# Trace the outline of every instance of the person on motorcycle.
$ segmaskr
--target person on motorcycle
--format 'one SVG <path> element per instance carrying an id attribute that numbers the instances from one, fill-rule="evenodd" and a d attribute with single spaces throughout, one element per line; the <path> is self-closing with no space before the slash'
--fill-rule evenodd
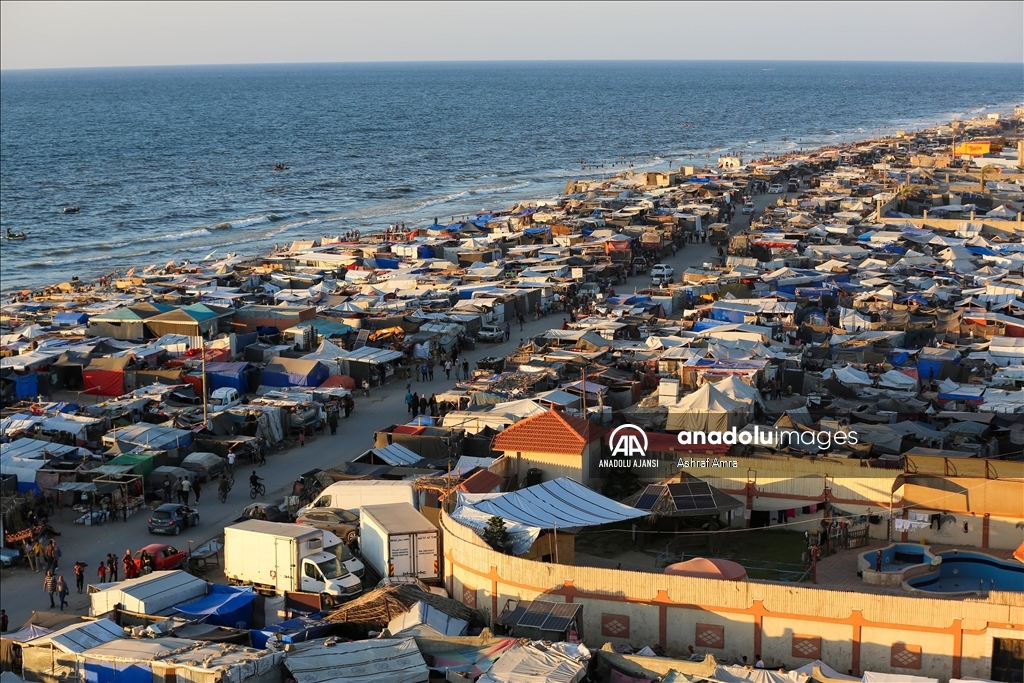
<path id="1" fill-rule="evenodd" d="M 249 479 L 250 483 L 250 487 L 253 488 L 257 487 L 263 480 L 262 478 L 257 475 L 256 471 L 253 472 Z"/>

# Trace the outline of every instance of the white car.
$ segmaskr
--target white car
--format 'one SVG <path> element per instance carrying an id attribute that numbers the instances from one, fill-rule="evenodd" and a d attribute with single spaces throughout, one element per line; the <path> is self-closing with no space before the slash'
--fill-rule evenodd
<path id="1" fill-rule="evenodd" d="M 784 186 L 780 184 L 772 184 L 768 189 L 768 194 L 782 194 L 785 190 Z"/>
<path id="2" fill-rule="evenodd" d="M 656 264 L 651 270 L 652 285 L 658 286 L 670 284 L 674 282 L 674 270 L 671 266 L 664 264 Z"/>
<path id="3" fill-rule="evenodd" d="M 742 214 L 746 215 L 750 215 L 754 213 L 755 209 L 755 205 L 753 201 L 746 201 L 743 205 L 742 210 Z"/>
<path id="4" fill-rule="evenodd" d="M 225 410 L 241 403 L 241 399 L 237 390 L 230 388 L 220 388 L 211 392 L 208 402 L 208 407 L 211 412 L 215 412 Z"/>

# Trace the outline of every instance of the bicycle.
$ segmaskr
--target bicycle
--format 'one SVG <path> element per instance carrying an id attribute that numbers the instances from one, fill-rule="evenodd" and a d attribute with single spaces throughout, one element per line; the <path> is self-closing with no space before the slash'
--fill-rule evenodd
<path id="1" fill-rule="evenodd" d="M 231 488 L 233 484 L 233 480 L 230 480 L 227 488 L 218 488 L 218 497 L 221 503 L 226 503 L 227 495 Z"/>
<path id="2" fill-rule="evenodd" d="M 264 484 L 260 483 L 251 486 L 250 491 L 250 498 L 253 499 L 265 495 L 266 491 Z"/>

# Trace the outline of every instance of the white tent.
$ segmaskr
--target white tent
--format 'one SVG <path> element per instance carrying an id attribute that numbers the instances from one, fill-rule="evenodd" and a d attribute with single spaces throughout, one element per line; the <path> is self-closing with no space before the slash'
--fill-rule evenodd
<path id="1" fill-rule="evenodd" d="M 469 622 L 448 615 L 433 607 L 423 602 L 416 602 L 409 611 L 392 619 L 388 625 L 388 631 L 394 636 L 412 629 L 419 629 L 426 627 L 441 635 L 450 636 L 464 636 Z M 415 635 L 410 632 L 406 635 Z"/>
<path id="2" fill-rule="evenodd" d="M 912 391 L 917 389 L 917 381 L 905 374 L 895 370 L 891 370 L 884 373 L 879 379 L 879 387 L 905 391 Z"/>
<path id="3" fill-rule="evenodd" d="M 155 615 L 176 605 L 206 595 L 207 591 L 206 581 L 192 576 L 184 570 L 157 572 L 137 578 L 109 584 L 101 584 L 97 587 L 102 589 L 91 594 L 90 616 L 100 616 L 109 612 L 118 604 L 128 611 L 142 614 Z"/>
<path id="4" fill-rule="evenodd" d="M 369 681 L 386 681 L 390 683 L 419 683 L 428 681 L 429 671 L 415 641 L 411 638 L 403 639 L 376 639 L 336 644 L 327 648 L 322 640 L 293 644 L 294 650 L 288 654 L 285 666 L 297 683 L 365 683 Z"/>
<path id="5" fill-rule="evenodd" d="M 702 386 L 696 391 L 684 397 L 674 404 L 667 404 L 668 412 L 666 429 L 673 431 L 680 430 L 709 432 L 716 431 L 724 432 L 734 426 L 739 428 L 746 424 L 749 409 L 745 403 L 734 400 L 718 389 L 711 382 Z"/>
<path id="6" fill-rule="evenodd" d="M 559 651 L 558 646 L 566 645 L 558 642 L 551 647 L 538 648 L 533 643 L 510 650 L 501 656 L 483 676 L 478 679 L 478 683 L 577 683 L 585 678 L 587 673 L 587 660 L 580 661 Z M 581 650 L 586 650 L 580 645 Z"/>
<path id="7" fill-rule="evenodd" d="M 755 388 L 747 384 L 734 375 L 715 383 L 714 387 L 730 398 L 734 400 L 747 403 L 764 405 L 760 392 Z"/>

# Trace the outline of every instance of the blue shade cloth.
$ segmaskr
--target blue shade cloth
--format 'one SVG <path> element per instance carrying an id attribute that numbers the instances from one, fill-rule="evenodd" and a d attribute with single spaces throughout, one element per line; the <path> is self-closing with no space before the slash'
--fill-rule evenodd
<path id="1" fill-rule="evenodd" d="M 148 663 L 103 662 L 89 660 L 84 663 L 84 680 L 88 683 L 152 683 L 154 676 L 153 672 Z"/>
<path id="2" fill-rule="evenodd" d="M 282 622 L 257 630 L 250 630 L 251 646 L 257 649 L 266 649 L 266 644 L 271 637 L 277 638 L 279 633 L 281 642 L 288 643 L 302 642 L 312 638 L 316 638 L 327 634 L 331 628 L 331 624 L 323 622 L 313 618 L 300 617 Z"/>
<path id="3" fill-rule="evenodd" d="M 243 588 L 212 584 L 206 597 L 196 601 L 174 606 L 175 610 L 192 619 L 198 619 L 212 625 L 235 627 L 240 623 L 244 623 L 246 629 L 250 626 L 252 618 L 252 610 L 251 603 L 256 599 L 256 594 L 249 588 Z"/>

